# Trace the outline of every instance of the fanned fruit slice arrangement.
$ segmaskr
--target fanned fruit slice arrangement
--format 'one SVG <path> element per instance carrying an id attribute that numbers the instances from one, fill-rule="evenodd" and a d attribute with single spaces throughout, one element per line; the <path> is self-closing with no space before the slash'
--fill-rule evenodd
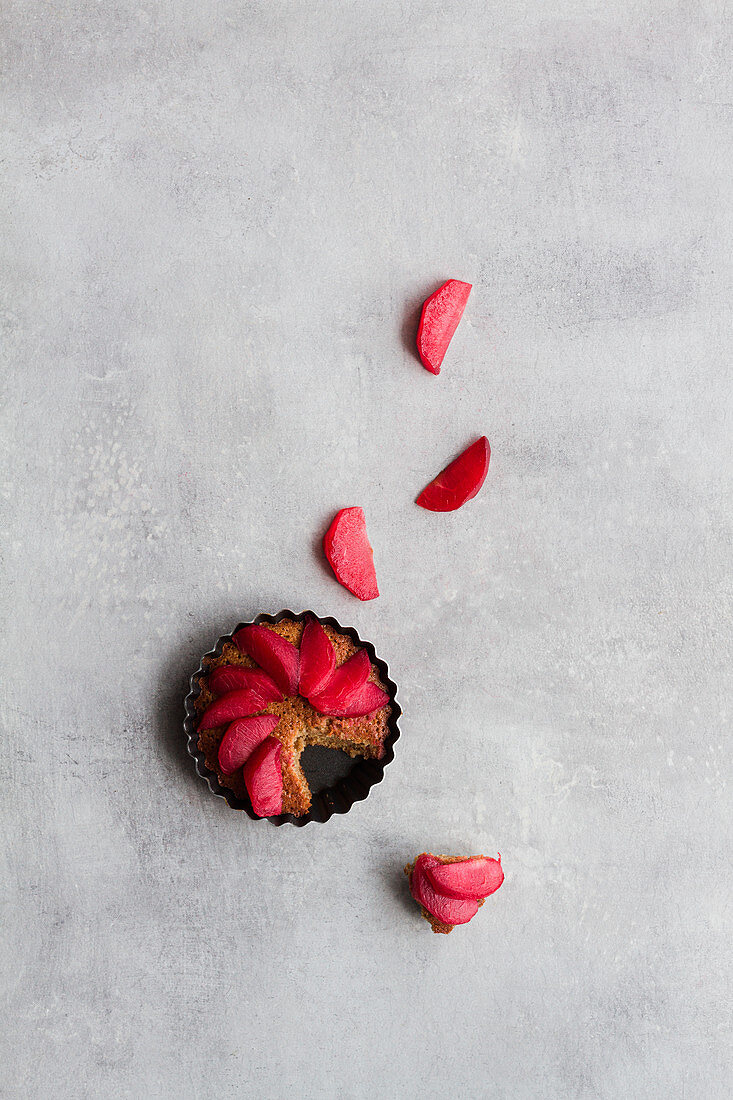
<path id="1" fill-rule="evenodd" d="M 307 744 L 340 749 L 353 757 L 380 759 L 384 754 L 391 707 L 390 696 L 366 650 L 356 645 L 348 636 L 308 615 L 301 619 L 285 618 L 274 624 L 250 624 L 238 630 L 224 646 L 220 657 L 204 659 L 199 696 L 195 699 L 199 747 L 210 770 L 241 799 L 248 796 L 256 816 L 267 817 L 284 814 L 306 815 L 311 805 L 311 793 L 299 759 Z"/>
<path id="2" fill-rule="evenodd" d="M 412 895 L 421 907 L 423 916 L 431 925 L 433 932 L 447 934 L 457 925 L 467 923 L 474 917 L 486 898 L 498 890 L 504 879 L 500 858 L 494 859 L 482 855 L 468 858 L 422 853 L 415 861 L 405 867 Z"/>

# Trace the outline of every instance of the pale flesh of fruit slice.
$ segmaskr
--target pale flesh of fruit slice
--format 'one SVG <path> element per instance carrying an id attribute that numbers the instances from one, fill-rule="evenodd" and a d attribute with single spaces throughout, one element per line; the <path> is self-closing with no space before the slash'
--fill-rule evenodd
<path id="1" fill-rule="evenodd" d="M 449 925 L 456 925 L 466 923 L 471 920 L 478 910 L 478 900 L 462 900 L 445 896 L 435 891 L 426 873 L 440 862 L 435 856 L 423 853 L 419 856 L 415 863 L 411 878 L 411 894 L 436 920 Z"/>
<path id="2" fill-rule="evenodd" d="M 241 651 L 249 656 L 262 668 L 267 672 L 284 694 L 289 696 L 297 694 L 299 675 L 299 651 L 293 644 L 275 632 L 262 625 L 251 625 L 243 628 L 234 635 L 234 640 Z"/>
<path id="3" fill-rule="evenodd" d="M 213 669 L 208 675 L 208 687 L 215 695 L 221 695 L 233 690 L 242 689 L 249 689 L 262 698 L 263 703 L 282 701 L 283 694 L 269 675 L 260 669 L 253 669 L 230 665 L 224 665 Z"/>
<path id="4" fill-rule="evenodd" d="M 336 665 L 336 657 L 334 648 L 322 625 L 314 619 L 309 619 L 304 628 L 300 645 L 300 669 L 299 690 L 301 695 L 307 698 L 325 688 L 333 675 Z"/>
<path id="5" fill-rule="evenodd" d="M 379 593 L 373 559 L 373 551 L 368 539 L 364 514 L 361 507 L 349 507 L 338 512 L 324 538 L 324 548 L 326 556 L 339 582 L 361 600 L 366 601 L 379 597 Z"/>
<path id="6" fill-rule="evenodd" d="M 279 717 L 268 715 L 240 718 L 230 724 L 218 749 L 218 761 L 223 774 L 230 775 L 243 766 L 255 750 L 272 732 L 279 722 Z"/>
<path id="7" fill-rule="evenodd" d="M 267 817 L 280 814 L 282 810 L 283 784 L 280 759 L 282 748 L 280 741 L 276 737 L 268 736 L 255 750 L 244 765 L 244 779 L 255 814 L 260 817 Z"/>
<path id="8" fill-rule="evenodd" d="M 468 900 L 478 900 L 489 896 L 501 886 L 504 876 L 500 860 L 480 856 L 445 864 L 438 863 L 426 868 L 426 874 L 433 887 L 437 892 L 453 898 Z"/>
<path id="9" fill-rule="evenodd" d="M 247 689 L 238 689 L 227 693 L 209 705 L 202 715 L 198 728 L 202 731 L 215 728 L 233 721 L 238 718 L 255 715 L 266 707 L 258 693 Z"/>
<path id="10" fill-rule="evenodd" d="M 417 345 L 421 360 L 425 368 L 436 376 L 439 372 L 448 347 L 462 316 L 472 288 L 471 284 L 453 279 L 444 284 L 424 302 L 417 335 Z"/>
<path id="11" fill-rule="evenodd" d="M 488 471 L 490 458 L 490 447 L 487 437 L 483 436 L 470 446 L 441 472 L 422 492 L 417 499 L 417 504 L 425 509 L 438 512 L 452 511 L 459 508 L 478 493 L 485 480 Z"/>

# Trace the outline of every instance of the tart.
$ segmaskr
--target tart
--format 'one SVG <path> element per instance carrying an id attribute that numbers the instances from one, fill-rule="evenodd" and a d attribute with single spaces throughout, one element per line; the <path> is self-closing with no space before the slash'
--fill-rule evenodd
<path id="1" fill-rule="evenodd" d="M 500 856 L 497 860 L 482 855 L 467 857 L 440 855 L 424 852 L 404 868 L 412 896 L 421 907 L 422 916 L 430 925 L 434 933 L 449 934 L 456 925 L 468 923 L 475 915 L 486 899 L 500 887 L 504 879 Z"/>
<path id="2" fill-rule="evenodd" d="M 341 811 L 350 808 L 350 802 L 365 797 L 372 783 L 381 779 L 381 770 L 398 735 L 396 689 L 370 643 L 362 643 L 354 631 L 341 628 L 333 619 L 321 620 L 310 613 L 283 613 L 275 619 L 267 615 L 238 628 L 203 659 L 201 670 L 192 680 L 194 691 L 187 701 L 189 745 L 213 791 L 224 794 L 230 805 L 250 811 L 253 816 L 304 823 L 309 819 L 326 820 L 337 807 L 333 800 L 315 816 L 310 815 L 313 797 L 301 764 L 302 751 L 310 745 L 336 749 L 369 764 L 370 771 L 356 776 L 351 799 L 341 786 Z"/>

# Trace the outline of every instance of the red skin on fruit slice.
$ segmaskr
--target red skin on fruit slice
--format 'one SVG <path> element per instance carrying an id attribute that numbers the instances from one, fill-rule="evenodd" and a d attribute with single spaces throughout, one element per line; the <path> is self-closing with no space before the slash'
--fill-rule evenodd
<path id="1" fill-rule="evenodd" d="M 478 910 L 478 900 L 461 900 L 443 895 L 435 891 L 426 873 L 441 862 L 435 857 L 428 854 L 421 854 L 416 861 L 411 878 L 411 892 L 414 898 L 430 913 L 438 920 L 446 924 L 455 925 L 466 923 L 471 920 Z"/>
<path id="2" fill-rule="evenodd" d="M 260 817 L 267 817 L 280 814 L 282 810 L 283 784 L 280 759 L 282 748 L 280 741 L 269 735 L 254 751 L 245 764 L 243 773 L 245 782 L 255 814 Z"/>
<path id="3" fill-rule="evenodd" d="M 326 556 L 339 582 L 361 600 L 365 601 L 377 598 L 379 594 L 373 559 L 373 553 L 367 534 L 364 513 L 361 507 L 349 507 L 339 511 L 324 538 L 324 548 Z"/>
<path id="4" fill-rule="evenodd" d="M 344 699 L 343 695 L 333 696 L 328 687 L 323 693 L 310 699 L 311 705 L 322 714 L 337 717 L 358 717 L 370 714 L 386 705 L 389 700 L 389 695 L 371 681 L 367 681 Z"/>
<path id="5" fill-rule="evenodd" d="M 466 900 L 477 900 L 489 896 L 501 886 L 504 876 L 500 860 L 483 857 L 476 857 L 447 864 L 438 864 L 426 868 L 426 874 L 435 891 L 449 897 Z"/>
<path id="6" fill-rule="evenodd" d="M 240 718 L 229 725 L 219 747 L 218 754 L 219 765 L 223 774 L 230 775 L 243 766 L 255 750 L 272 732 L 279 722 L 279 717 L 268 715 Z"/>
<path id="7" fill-rule="evenodd" d="M 435 375 L 439 374 L 443 359 L 463 313 L 472 288 L 471 284 L 457 280 L 449 280 L 424 302 L 417 335 L 417 345 L 421 360 L 425 368 Z"/>
<path id="8" fill-rule="evenodd" d="M 243 628 L 234 635 L 234 640 L 241 651 L 249 656 L 268 673 L 282 692 L 286 695 L 294 695 L 298 692 L 299 669 L 299 651 L 293 644 L 275 632 L 262 625 L 252 625 Z"/>
<path id="9" fill-rule="evenodd" d="M 484 482 L 488 471 L 490 458 L 490 446 L 487 438 L 483 436 L 468 448 L 439 474 L 422 492 L 417 499 L 417 504 L 426 510 L 441 512 L 456 510 L 477 494 Z"/>
<path id="10" fill-rule="evenodd" d="M 215 728 L 243 717 L 254 715 L 263 710 L 266 705 L 262 700 L 259 694 L 248 689 L 240 689 L 229 692 L 210 704 L 201 717 L 198 728 L 202 731 Z"/>
<path id="11" fill-rule="evenodd" d="M 249 689 L 258 695 L 262 700 L 264 705 L 269 702 L 277 702 L 283 699 L 282 693 L 270 676 L 258 669 L 250 669 L 237 666 L 219 666 L 210 672 L 208 678 L 208 687 L 214 694 L 221 695 L 227 692 L 239 689 Z"/>
<path id="12" fill-rule="evenodd" d="M 326 687 L 334 672 L 336 665 L 336 657 L 334 648 L 321 624 L 314 619 L 309 619 L 304 628 L 300 645 L 300 669 L 299 690 L 301 695 L 307 698 Z"/>

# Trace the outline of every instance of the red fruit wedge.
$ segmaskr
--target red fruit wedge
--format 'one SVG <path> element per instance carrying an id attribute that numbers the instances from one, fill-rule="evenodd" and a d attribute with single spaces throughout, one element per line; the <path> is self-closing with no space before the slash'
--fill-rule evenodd
<path id="1" fill-rule="evenodd" d="M 321 624 L 314 619 L 309 618 L 304 628 L 300 645 L 300 669 L 299 690 L 301 695 L 307 698 L 323 689 L 330 680 L 336 666 L 336 657 L 333 645 Z"/>
<path id="2" fill-rule="evenodd" d="M 245 764 L 254 751 L 272 732 L 279 722 L 279 718 L 275 716 L 263 715 L 256 717 L 248 717 L 237 719 L 229 726 L 219 747 L 218 754 L 219 765 L 223 774 L 230 775 Z"/>
<path id="3" fill-rule="evenodd" d="M 208 687 L 214 694 L 221 695 L 229 691 L 240 689 L 249 689 L 261 697 L 264 704 L 283 700 L 283 695 L 271 677 L 259 669 L 252 669 L 235 666 L 219 666 L 210 672 L 208 678 Z"/>
<path id="4" fill-rule="evenodd" d="M 344 702 L 359 688 L 367 681 L 371 670 L 371 664 L 366 650 L 360 649 L 355 654 L 336 669 L 325 686 L 320 691 L 311 693 L 317 697 L 326 693 L 331 700 Z"/>
<path id="5" fill-rule="evenodd" d="M 324 548 L 326 556 L 339 582 L 362 601 L 370 600 L 379 596 L 372 549 L 367 534 L 364 513 L 361 507 L 349 507 L 339 511 L 324 538 Z"/>
<path id="6" fill-rule="evenodd" d="M 455 925 L 466 923 L 471 920 L 478 910 L 478 902 L 474 900 L 462 900 L 442 895 L 435 891 L 428 877 L 428 872 L 441 862 L 435 857 L 428 854 L 421 854 L 416 861 L 411 878 L 411 892 L 414 898 L 430 913 L 438 920 L 446 924 Z"/>
<path id="7" fill-rule="evenodd" d="M 425 509 L 437 512 L 453 511 L 460 507 L 477 494 L 484 482 L 488 471 L 490 458 L 490 446 L 487 438 L 483 436 L 468 448 L 442 471 L 422 492 L 417 499 L 417 504 Z"/>
<path id="8" fill-rule="evenodd" d="M 319 696 L 314 696 L 309 700 L 314 708 L 323 714 L 336 717 L 358 717 L 370 714 L 384 706 L 389 702 L 389 695 L 369 680 L 346 697 L 342 695 L 333 695 L 330 690 L 330 685 Z"/>
<path id="9" fill-rule="evenodd" d="M 234 640 L 242 652 L 249 656 L 268 673 L 285 695 L 295 695 L 298 689 L 299 669 L 299 653 L 296 647 L 274 631 L 262 625 L 251 625 L 243 628 L 234 635 Z"/>
<path id="10" fill-rule="evenodd" d="M 239 718 L 256 714 L 266 707 L 258 693 L 247 689 L 240 689 L 229 692 L 210 704 L 201 717 L 198 728 L 203 731 L 229 723 Z"/>
<path id="11" fill-rule="evenodd" d="M 476 857 L 447 864 L 439 864 L 426 868 L 426 875 L 437 892 L 453 898 L 468 900 L 477 900 L 489 896 L 501 886 L 504 876 L 500 860 L 483 857 Z"/>
<path id="12" fill-rule="evenodd" d="M 254 751 L 244 766 L 244 779 L 255 814 L 260 817 L 265 817 L 280 814 L 282 810 L 283 783 L 280 760 L 282 747 L 280 741 L 269 735 Z"/>
<path id="13" fill-rule="evenodd" d="M 439 289 L 424 302 L 417 335 L 417 345 L 421 360 L 425 368 L 435 375 L 439 374 L 443 359 L 463 313 L 472 288 L 472 284 L 452 279 L 443 284 Z"/>

